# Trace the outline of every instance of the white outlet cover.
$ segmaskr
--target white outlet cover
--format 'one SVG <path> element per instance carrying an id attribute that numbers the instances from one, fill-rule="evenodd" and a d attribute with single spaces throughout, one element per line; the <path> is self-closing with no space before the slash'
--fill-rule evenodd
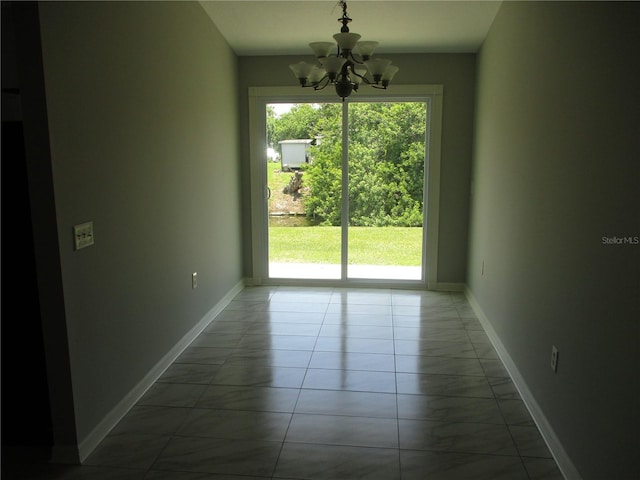
<path id="1" fill-rule="evenodd" d="M 75 250 L 78 250 L 89 246 L 94 244 L 93 224 L 91 221 L 80 224 L 73 226 Z"/>

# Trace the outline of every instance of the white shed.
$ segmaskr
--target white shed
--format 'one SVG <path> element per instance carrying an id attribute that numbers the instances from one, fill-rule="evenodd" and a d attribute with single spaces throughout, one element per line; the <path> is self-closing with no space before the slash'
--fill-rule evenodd
<path id="1" fill-rule="evenodd" d="M 312 139 L 292 139 L 290 140 L 283 140 L 279 142 L 282 154 L 281 157 L 281 165 L 283 170 L 290 168 L 300 168 L 301 164 L 309 163 L 309 157 L 308 150 L 313 141 Z"/>

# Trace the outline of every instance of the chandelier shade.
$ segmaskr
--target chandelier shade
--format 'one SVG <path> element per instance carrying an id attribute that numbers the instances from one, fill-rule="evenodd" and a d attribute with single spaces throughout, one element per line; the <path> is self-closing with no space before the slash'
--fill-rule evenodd
<path id="1" fill-rule="evenodd" d="M 342 57 L 333 56 L 329 56 L 321 59 L 321 64 L 329 75 L 333 74 L 337 75 L 342 69 L 347 60 Z"/>
<path id="2" fill-rule="evenodd" d="M 391 60 L 379 58 L 371 59 L 364 62 L 370 74 L 373 76 L 374 80 L 377 78 L 380 79 L 386 70 L 391 64 Z"/>
<path id="3" fill-rule="evenodd" d="M 332 36 L 336 41 L 340 49 L 344 51 L 349 51 L 353 50 L 361 36 L 361 35 L 354 33 L 339 33 Z"/>
<path id="4" fill-rule="evenodd" d="M 302 87 L 311 87 L 315 90 L 321 90 L 330 85 L 334 85 L 337 94 L 344 100 L 354 92 L 358 91 L 361 84 L 367 84 L 374 88 L 386 89 L 399 68 L 391 64 L 391 60 L 380 58 L 371 59 L 373 53 L 380 43 L 376 41 L 360 41 L 361 35 L 349 31 L 348 25 L 352 20 L 347 13 L 347 2 L 342 0 L 338 3 L 342 7 L 343 15 L 338 20 L 342 25 L 339 33 L 333 35 L 335 42 L 315 42 L 309 43 L 318 63 L 317 65 L 300 62 L 289 66 Z"/>
<path id="5" fill-rule="evenodd" d="M 321 67 L 314 65 L 312 70 L 308 78 L 311 83 L 318 83 L 327 73 L 325 69 Z"/>
<path id="6" fill-rule="evenodd" d="M 335 46 L 335 43 L 331 42 L 313 42 L 308 45 L 312 48 L 314 53 L 317 58 L 323 58 L 328 56 L 331 51 Z"/>
<path id="7" fill-rule="evenodd" d="M 313 69 L 316 68 L 315 66 L 302 61 L 298 63 L 290 65 L 289 67 L 293 72 L 296 77 L 300 79 L 308 78 Z"/>
<path id="8" fill-rule="evenodd" d="M 363 60 L 368 60 L 371 56 L 379 44 L 379 42 L 375 41 L 362 41 L 357 43 L 357 50 L 359 54 L 363 57 Z"/>
<path id="9" fill-rule="evenodd" d="M 385 82 L 387 82 L 387 85 L 393 78 L 399 69 L 397 66 L 391 65 L 385 69 L 385 70 L 382 75 L 381 80 L 384 86 Z"/>

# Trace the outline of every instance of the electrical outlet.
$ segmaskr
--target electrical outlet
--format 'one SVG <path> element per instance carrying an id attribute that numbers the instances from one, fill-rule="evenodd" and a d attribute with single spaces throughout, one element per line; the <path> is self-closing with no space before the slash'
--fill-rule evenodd
<path id="1" fill-rule="evenodd" d="M 93 222 L 87 222 L 73 226 L 73 228 L 75 251 L 89 246 L 94 244 L 93 226 Z"/>
<path id="2" fill-rule="evenodd" d="M 559 353 L 556 347 L 552 345 L 551 358 L 551 367 L 554 372 L 557 372 L 558 366 L 558 359 Z"/>
<path id="3" fill-rule="evenodd" d="M 195 273 L 192 273 L 192 289 L 196 289 L 198 285 L 197 272 L 193 272 Z"/>

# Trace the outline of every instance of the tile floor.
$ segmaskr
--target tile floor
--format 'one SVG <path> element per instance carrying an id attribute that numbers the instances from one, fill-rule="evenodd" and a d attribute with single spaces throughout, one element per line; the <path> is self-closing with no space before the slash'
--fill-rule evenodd
<path id="1" fill-rule="evenodd" d="M 165 372 L 80 467 L 19 467 L 7 479 L 171 480 L 350 479 L 413 480 L 554 480 L 563 478 L 502 364 L 463 294 L 382 289 L 251 287 L 245 288 Z"/>

